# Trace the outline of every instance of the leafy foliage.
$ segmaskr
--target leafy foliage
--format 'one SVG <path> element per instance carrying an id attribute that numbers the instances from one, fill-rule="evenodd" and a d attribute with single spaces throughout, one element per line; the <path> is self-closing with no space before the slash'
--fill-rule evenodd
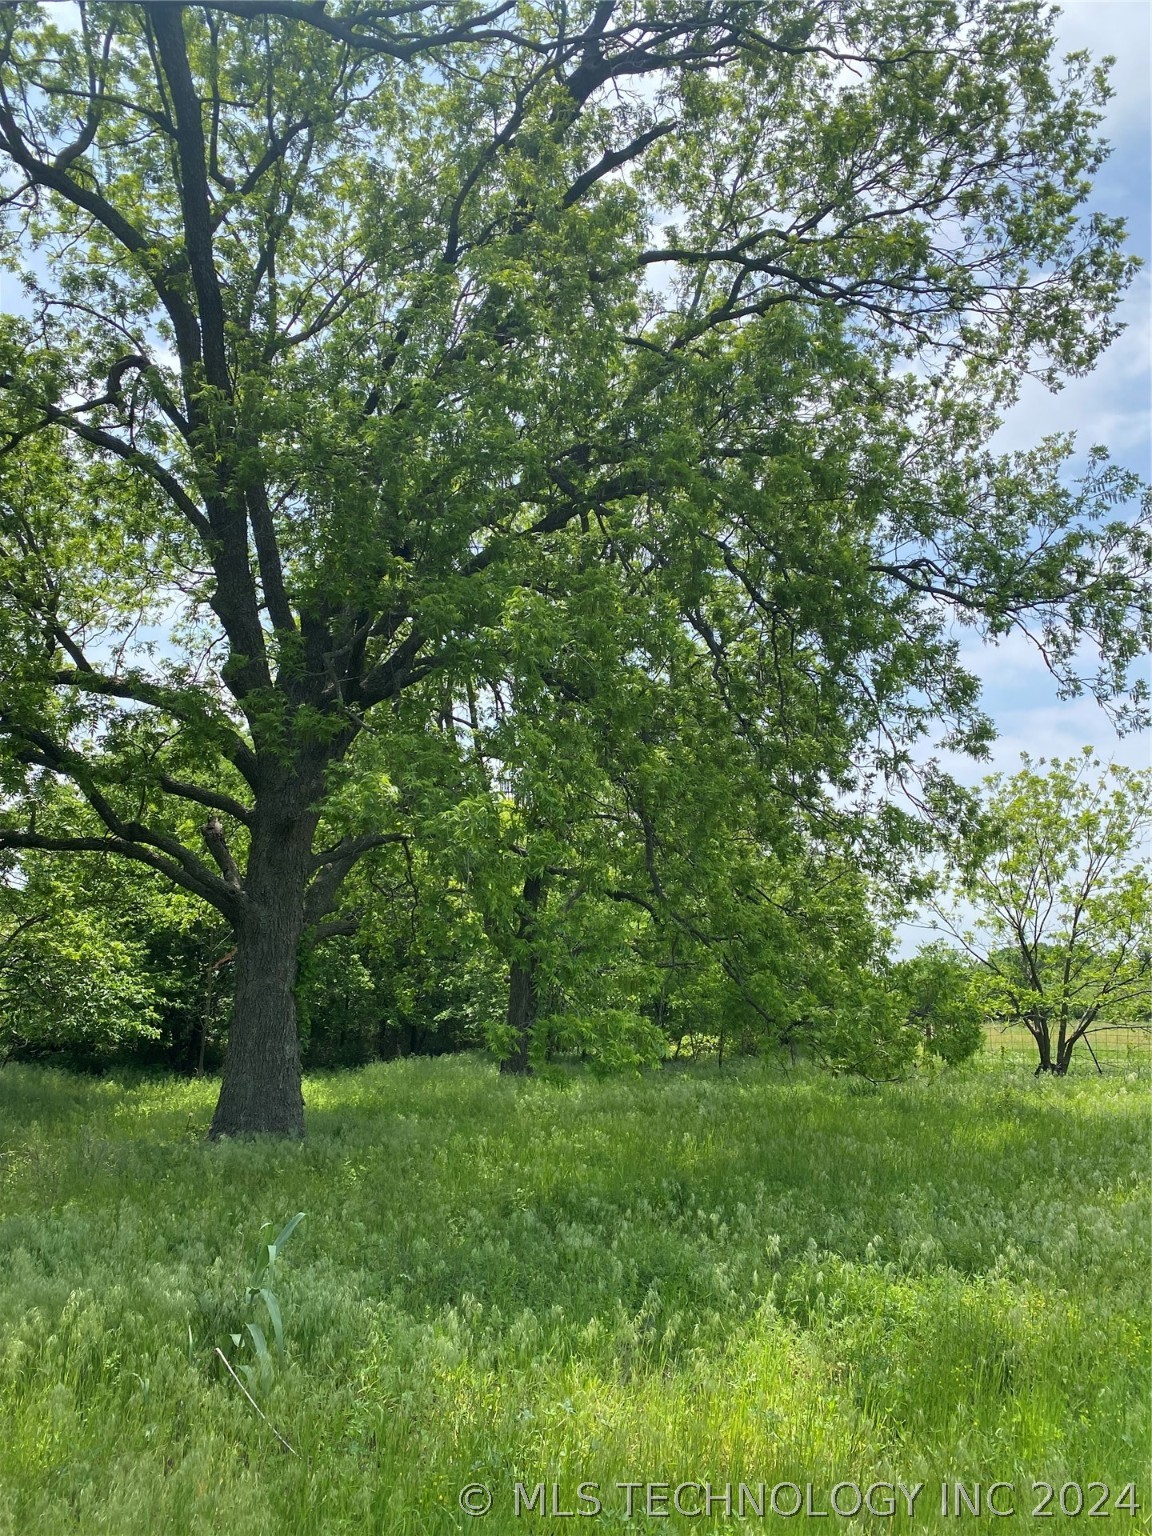
<path id="1" fill-rule="evenodd" d="M 302 952 L 356 923 L 345 884 L 357 863 L 427 840 L 429 869 L 453 841 L 472 856 L 465 907 L 525 998 L 563 972 L 568 922 L 591 956 L 607 930 L 635 939 L 601 904 L 660 880 L 659 923 L 703 947 L 747 1003 L 751 971 L 772 980 L 768 918 L 747 938 L 752 862 L 726 898 L 719 872 L 742 837 L 767 850 L 771 879 L 793 856 L 840 859 L 861 839 L 867 808 L 909 779 L 915 744 L 941 727 L 949 745 L 979 752 L 992 729 L 960 656 L 954 620 L 993 640 L 1019 630 L 1037 639 L 1066 692 L 1089 689 L 1130 724 L 1147 702 L 1130 664 L 1152 635 L 1141 486 L 1094 449 L 1077 481 L 1067 439 L 1004 458 L 987 446 L 1025 372 L 1051 381 L 1089 368 L 1116 332 L 1113 309 L 1135 270 L 1121 223 L 1089 206 L 1107 76 L 1083 54 L 1057 62 L 1044 0 L 747 6 L 742 0 L 657 12 L 612 4 L 474 15 L 454 5 L 305 7 L 260 0 L 242 7 L 91 4 L 64 27 L 50 8 L 18 5 L 0 11 L 0 259 L 24 284 L 23 311 L 0 322 L 0 849 L 125 858 L 213 907 L 235 932 L 229 1052 L 215 1133 L 303 1131 L 296 993 Z M 577 1004 L 644 1056 L 643 1013 L 622 970 Z M 721 775 L 696 864 L 674 801 L 697 774 Z M 42 783 L 70 783 L 83 804 L 65 827 L 36 814 Z M 469 760 L 452 723 L 479 710 Z M 629 750 L 630 710 L 652 737 Z"/>
<path id="2" fill-rule="evenodd" d="M 1145 838 L 1152 798 L 1152 773 L 1103 764 L 1088 747 L 1076 758 L 1033 761 L 1025 754 L 1017 774 L 986 779 L 983 828 L 967 847 L 953 888 L 955 897 L 975 908 L 976 927 L 961 928 L 964 907 L 941 908 L 941 915 L 979 963 L 978 974 L 983 1005 L 993 1018 L 1025 1025 L 1037 1045 L 1040 1071 L 1066 1072 L 1075 1046 L 1095 1025 L 1147 1013 L 1152 958 L 1151 893 Z"/>
<path id="3" fill-rule="evenodd" d="M 945 1062 L 954 1065 L 971 1058 L 983 1045 L 983 1014 L 975 985 L 974 966 L 958 951 L 938 942 L 926 947 L 916 955 L 897 963 L 894 968 L 895 988 L 906 999 L 909 1021 L 920 1033 L 925 1049 Z"/>
<path id="4" fill-rule="evenodd" d="M 117 871 L 89 860 L 85 866 L 64 868 L 39 858 L 17 864 L 11 859 L 0 865 L 0 1062 L 14 1056 L 63 1055 L 75 1061 L 90 1060 L 158 1036 L 156 999 L 147 970 L 144 945 L 125 923 L 133 894 Z"/>

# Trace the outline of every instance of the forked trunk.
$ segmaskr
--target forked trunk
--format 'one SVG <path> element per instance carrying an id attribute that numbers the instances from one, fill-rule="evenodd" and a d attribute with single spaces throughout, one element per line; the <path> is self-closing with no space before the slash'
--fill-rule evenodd
<path id="1" fill-rule="evenodd" d="M 1034 1075 L 1039 1076 L 1043 1073 L 1050 1072 L 1056 1072 L 1058 1068 L 1052 1057 L 1051 1040 L 1050 1031 L 1046 1023 L 1040 1023 L 1031 1029 L 1038 1048 L 1039 1056 L 1039 1062 Z"/>
<path id="2" fill-rule="evenodd" d="M 295 997 L 312 826 L 277 818 L 254 828 L 246 882 L 245 912 L 236 932 L 235 990 L 221 1092 L 209 1133 L 211 1139 L 260 1133 L 300 1139 L 304 1134 L 301 1060 Z"/>

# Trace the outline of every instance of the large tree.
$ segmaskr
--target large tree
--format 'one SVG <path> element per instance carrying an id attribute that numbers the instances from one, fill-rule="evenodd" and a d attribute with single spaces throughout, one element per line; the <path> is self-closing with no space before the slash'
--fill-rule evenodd
<path id="1" fill-rule="evenodd" d="M 1115 332 L 1110 315 L 1132 271 L 1119 222 L 1087 209 L 1104 75 L 1082 56 L 1055 65 L 1045 4 L 939 0 L 777 0 L 770 4 L 391 5 L 246 3 L 3 7 L 0 17 L 0 146 L 6 263 L 24 276 L 24 300 L 0 331 L 0 626 L 5 847 L 128 857 L 215 905 L 236 930 L 235 1005 L 214 1134 L 304 1129 L 294 991 L 301 941 L 322 938 L 353 864 L 399 833 L 348 791 L 362 742 L 499 670 L 506 614 L 526 591 L 561 600 L 566 573 L 592 560 L 618 573 L 626 592 L 656 583 L 696 641 L 729 718 L 801 798 L 905 769 L 910 740 L 940 716 L 970 745 L 988 730 L 948 626 L 953 615 L 994 635 L 1029 627 L 1065 681 L 1087 641 L 1100 650 L 1099 695 L 1118 696 L 1139 638 L 1146 540 L 1106 511 L 1133 488 L 1099 459 L 1077 488 L 1060 477 L 1067 443 L 1006 463 L 985 450 L 996 408 L 1028 369 L 1052 379 L 1087 368 Z M 84 831 L 34 813 L 43 778 L 73 782 L 88 808 Z"/>

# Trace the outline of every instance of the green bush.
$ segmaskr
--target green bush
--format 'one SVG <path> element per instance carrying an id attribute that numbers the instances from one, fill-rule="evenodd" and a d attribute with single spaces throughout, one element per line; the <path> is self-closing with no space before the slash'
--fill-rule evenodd
<path id="1" fill-rule="evenodd" d="M 984 1045 L 983 1019 L 974 985 L 972 969 L 958 953 L 941 942 L 923 949 L 915 956 L 897 963 L 892 970 L 896 991 L 906 1002 L 908 1022 L 919 1032 L 925 1050 L 949 1064 L 957 1064 L 974 1056 Z"/>

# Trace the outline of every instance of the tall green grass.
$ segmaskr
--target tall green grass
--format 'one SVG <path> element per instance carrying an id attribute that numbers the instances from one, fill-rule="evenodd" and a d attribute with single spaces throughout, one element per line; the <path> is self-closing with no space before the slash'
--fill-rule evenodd
<path id="1" fill-rule="evenodd" d="M 988 1521 L 939 1515 L 940 1479 L 1015 1483 L 1015 1516 L 990 1522 L 996 1530 L 1082 1528 L 1087 1517 L 1031 1520 L 1031 1481 L 1135 1483 L 1147 1512 L 1149 1437 L 1149 1100 L 1146 1074 L 1036 1082 L 1025 1068 L 976 1068 L 876 1090 L 815 1076 L 689 1068 L 606 1082 L 568 1071 L 516 1084 L 475 1059 L 404 1062 L 307 1082 L 310 1138 L 304 1145 L 205 1145 L 213 1084 L 85 1081 L 24 1067 L 0 1072 L 0 1530 L 1 1536 L 364 1533 L 564 1531 L 814 1530 L 811 1518 L 644 1515 L 625 1521 L 617 1482 L 812 1483 L 816 1501 L 837 1481 L 926 1483 L 914 1517 L 815 1520 L 815 1529 L 985 1530 Z M 308 1212 L 275 1270 L 287 1359 L 251 1382 L 258 1414 L 213 1350 L 240 1326 L 261 1223 L 279 1223 Z M 601 1484 L 600 1522 L 512 1512 L 515 1482 L 559 1484 L 559 1507 L 573 1510 L 577 1482 Z M 487 1519 L 469 1519 L 456 1500 L 465 1483 L 487 1484 L 495 1502 Z M 1144 1518 L 1114 1512 L 1104 1530 L 1144 1530 Z"/>

